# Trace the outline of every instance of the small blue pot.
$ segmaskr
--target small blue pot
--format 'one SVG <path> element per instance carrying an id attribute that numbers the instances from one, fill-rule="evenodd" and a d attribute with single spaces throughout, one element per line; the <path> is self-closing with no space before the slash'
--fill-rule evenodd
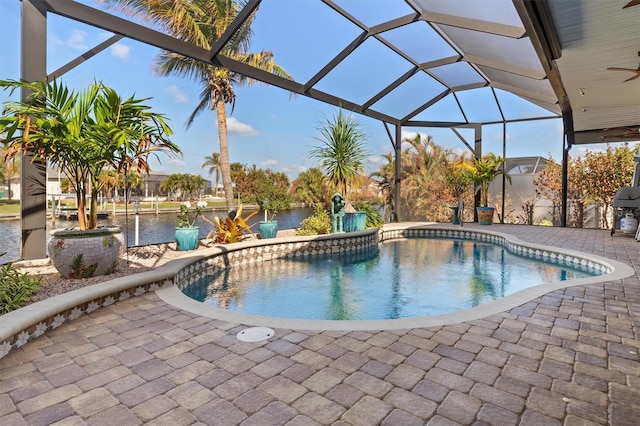
<path id="1" fill-rule="evenodd" d="M 278 230 L 278 221 L 259 221 L 259 232 L 262 239 L 275 238 L 277 234 Z"/>
<path id="2" fill-rule="evenodd" d="M 343 228 L 344 232 L 353 232 L 364 231 L 366 226 L 366 212 L 353 212 L 351 213 L 345 213 L 343 219 Z"/>
<path id="3" fill-rule="evenodd" d="M 199 243 L 199 227 L 195 227 L 183 228 L 175 227 L 175 238 L 177 245 L 178 251 L 186 251 L 195 250 Z"/>

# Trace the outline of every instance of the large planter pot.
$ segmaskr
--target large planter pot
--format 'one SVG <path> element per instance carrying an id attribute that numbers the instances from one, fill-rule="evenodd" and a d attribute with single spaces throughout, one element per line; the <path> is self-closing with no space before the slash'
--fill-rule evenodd
<path id="1" fill-rule="evenodd" d="M 479 224 L 484 225 L 491 225 L 493 221 L 493 219 L 495 208 L 493 207 L 476 207 L 477 214 L 478 216 L 478 220 Z"/>
<path id="2" fill-rule="evenodd" d="M 259 221 L 259 232 L 262 239 L 274 238 L 277 236 L 278 228 L 278 221 Z"/>
<path id="3" fill-rule="evenodd" d="M 366 226 L 366 212 L 352 212 L 350 213 L 345 213 L 343 219 L 343 232 L 351 232 L 364 231 Z"/>
<path id="4" fill-rule="evenodd" d="M 176 227 L 175 230 L 175 238 L 178 251 L 186 251 L 195 250 L 199 243 L 199 227 L 188 227 L 184 228 Z"/>
<path id="5" fill-rule="evenodd" d="M 119 226 L 106 226 L 91 230 L 65 229 L 55 229 L 50 232 L 52 237 L 48 242 L 47 246 L 49 255 L 55 267 L 64 278 L 84 278 L 99 275 L 109 274 L 115 271 L 119 258 L 126 246 L 124 237 Z"/>

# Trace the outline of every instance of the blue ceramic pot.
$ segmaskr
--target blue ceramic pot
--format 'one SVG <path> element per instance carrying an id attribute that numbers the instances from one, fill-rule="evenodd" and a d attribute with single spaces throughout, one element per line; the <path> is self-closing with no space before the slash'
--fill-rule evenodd
<path id="1" fill-rule="evenodd" d="M 175 238 L 177 245 L 178 251 L 187 251 L 196 249 L 198 245 L 199 241 L 199 227 L 193 227 L 185 228 L 175 227 Z"/>
<path id="2" fill-rule="evenodd" d="M 278 221 L 259 221 L 259 232 L 262 239 L 275 238 L 277 234 L 278 230 Z"/>
<path id="3" fill-rule="evenodd" d="M 345 213 L 343 219 L 343 232 L 353 232 L 364 231 L 366 226 L 366 212 L 353 212 L 351 213 Z"/>
<path id="4" fill-rule="evenodd" d="M 478 221 L 480 225 L 491 225 L 493 221 L 493 219 L 495 208 L 493 207 L 476 207 L 477 214 L 478 218 Z"/>

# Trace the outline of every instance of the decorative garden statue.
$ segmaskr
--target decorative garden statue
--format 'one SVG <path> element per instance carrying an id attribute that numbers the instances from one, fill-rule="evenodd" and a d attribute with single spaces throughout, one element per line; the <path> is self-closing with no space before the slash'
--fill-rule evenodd
<path id="1" fill-rule="evenodd" d="M 340 193 L 336 192 L 331 200 L 332 232 L 333 233 L 339 233 L 343 232 L 343 225 L 342 227 L 344 212 L 344 207 L 345 203 L 343 198 Z"/>

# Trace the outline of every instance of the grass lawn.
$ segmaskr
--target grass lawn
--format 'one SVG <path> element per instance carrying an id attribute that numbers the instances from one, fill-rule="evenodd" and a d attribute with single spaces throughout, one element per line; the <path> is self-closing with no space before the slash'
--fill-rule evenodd
<path id="1" fill-rule="evenodd" d="M 8 199 L 0 199 L 0 213 L 10 213 L 14 214 L 20 212 L 20 200 L 13 200 L 9 201 Z"/>

